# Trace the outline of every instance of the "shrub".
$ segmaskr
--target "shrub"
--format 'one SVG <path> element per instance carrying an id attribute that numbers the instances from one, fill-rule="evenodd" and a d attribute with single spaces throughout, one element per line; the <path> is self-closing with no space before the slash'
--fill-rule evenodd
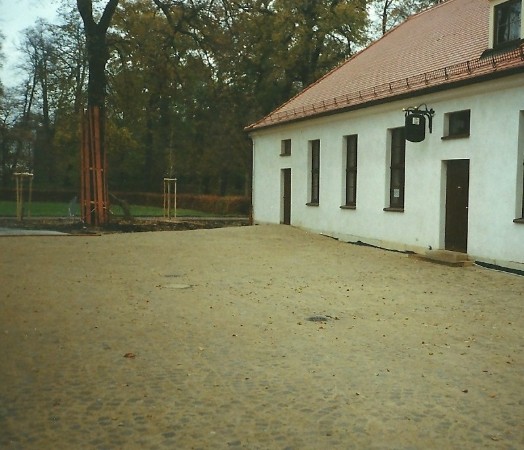
<path id="1" fill-rule="evenodd" d="M 218 215 L 240 215 L 245 216 L 249 215 L 251 206 L 250 197 L 240 196 L 197 195 L 196 194 L 177 194 L 177 208 L 186 209 L 190 209 Z M 118 198 L 125 201 L 130 205 L 163 207 L 163 195 L 159 193 L 141 192 L 111 192 Z M 79 202 L 79 192 L 62 190 L 33 190 L 32 195 L 32 201 L 61 202 L 69 202 L 76 196 Z M 15 189 L 2 189 L 0 192 L 0 200 L 12 201 L 16 200 L 16 193 Z M 27 200 L 27 187 L 24 191 L 24 196 Z"/>

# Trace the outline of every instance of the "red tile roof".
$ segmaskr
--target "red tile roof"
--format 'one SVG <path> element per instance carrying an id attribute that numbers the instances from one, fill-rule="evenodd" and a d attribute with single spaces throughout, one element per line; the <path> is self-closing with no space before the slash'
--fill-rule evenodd
<path id="1" fill-rule="evenodd" d="M 516 68 L 524 69 L 524 50 L 522 45 L 515 50 L 481 59 L 481 54 L 488 49 L 489 33 L 489 0 L 449 0 L 412 16 L 365 49 L 352 57 L 268 115 L 247 128 L 248 131 L 355 107 L 361 107 L 366 104 L 428 89 L 473 79 L 495 72 L 499 73 Z"/>

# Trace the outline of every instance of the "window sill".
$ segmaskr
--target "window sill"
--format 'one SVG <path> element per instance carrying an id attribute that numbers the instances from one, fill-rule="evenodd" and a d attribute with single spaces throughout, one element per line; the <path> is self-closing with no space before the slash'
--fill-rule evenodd
<path id="1" fill-rule="evenodd" d="M 291 156 L 291 153 L 281 153 L 280 156 L 282 157 L 286 157 Z"/>
<path id="2" fill-rule="evenodd" d="M 383 211 L 388 212 L 399 212 L 403 213 L 404 212 L 404 208 L 386 207 L 388 208 L 384 208 Z"/>
<path id="3" fill-rule="evenodd" d="M 524 39 L 516 39 L 511 41 L 507 41 L 496 45 L 493 48 L 487 49 L 482 53 L 480 57 L 481 59 L 495 56 L 499 54 L 517 49 L 524 41 Z"/>
<path id="4" fill-rule="evenodd" d="M 468 138 L 470 137 L 470 133 L 462 133 L 460 134 L 444 136 L 441 137 L 441 140 L 448 140 L 461 139 Z"/>
<path id="5" fill-rule="evenodd" d="M 524 224 L 524 217 L 520 218 L 517 218 L 512 221 L 515 223 L 520 224 Z"/>
<path id="6" fill-rule="evenodd" d="M 319 206 L 319 203 L 317 202 L 310 202 L 306 203 L 306 206 L 310 206 L 317 207 Z"/>
<path id="7" fill-rule="evenodd" d="M 340 209 L 355 210 L 356 210 L 356 205 L 342 205 L 341 204 Z"/>

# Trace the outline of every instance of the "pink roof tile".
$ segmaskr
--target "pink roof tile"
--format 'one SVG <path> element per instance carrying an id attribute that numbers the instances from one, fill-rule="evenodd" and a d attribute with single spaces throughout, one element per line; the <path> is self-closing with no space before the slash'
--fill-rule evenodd
<path id="1" fill-rule="evenodd" d="M 489 31 L 489 0 L 449 0 L 413 16 L 362 51 L 346 61 L 261 120 L 249 126 L 247 131 L 338 110 L 400 95 L 405 93 L 476 77 L 517 66 L 524 67 L 524 55 L 522 47 L 494 58 L 479 58 L 488 47 Z"/>

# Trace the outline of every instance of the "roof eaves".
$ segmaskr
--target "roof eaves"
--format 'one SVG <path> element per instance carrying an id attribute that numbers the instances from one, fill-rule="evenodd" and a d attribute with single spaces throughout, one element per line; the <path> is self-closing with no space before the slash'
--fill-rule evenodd
<path id="1" fill-rule="evenodd" d="M 407 93 L 434 86 L 443 86 L 463 80 L 476 78 L 491 73 L 504 71 L 520 66 L 524 67 L 524 46 L 520 47 L 514 50 L 484 58 L 479 58 L 428 72 L 350 93 L 337 97 L 290 110 L 275 111 L 259 121 L 245 128 L 246 132 L 280 124 L 340 111 L 350 107 L 392 98 Z"/>
<path id="2" fill-rule="evenodd" d="M 363 52 L 366 51 L 385 39 L 400 26 L 429 11 L 443 6 L 444 3 L 450 2 L 454 0 L 445 0 L 441 3 L 439 3 L 409 16 L 402 22 L 394 26 L 381 36 L 366 47 L 360 50 L 336 66 L 314 82 L 290 98 L 276 109 L 252 124 L 246 127 L 245 130 L 248 131 L 264 127 L 264 123 L 268 121 L 272 121 L 272 117 L 277 114 L 286 117 L 295 115 L 294 112 L 297 108 L 290 110 L 286 110 L 286 106 L 293 102 L 297 97 L 301 96 L 308 91 L 314 88 L 326 78 L 330 76 L 357 57 Z M 315 109 L 314 104 L 311 108 Z M 298 109 L 303 109 L 306 107 L 298 108 Z"/>

